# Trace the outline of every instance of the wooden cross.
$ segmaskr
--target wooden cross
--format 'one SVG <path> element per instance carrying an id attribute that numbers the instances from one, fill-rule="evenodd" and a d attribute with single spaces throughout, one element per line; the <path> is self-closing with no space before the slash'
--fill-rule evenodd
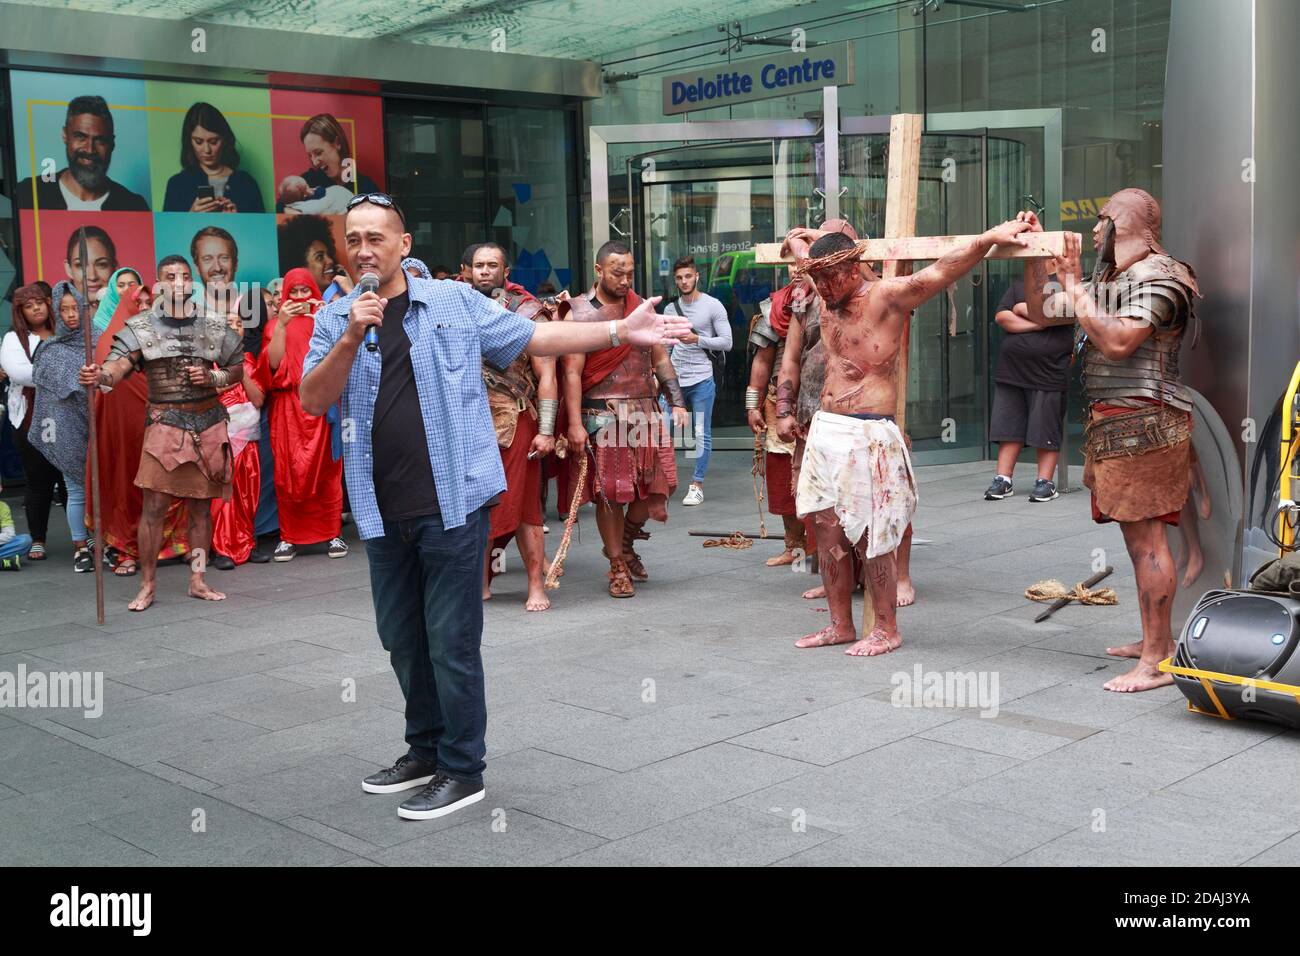
<path id="1" fill-rule="evenodd" d="M 936 259 L 975 240 L 976 236 L 915 237 L 920 164 L 920 150 L 923 116 L 916 114 L 896 114 L 891 117 L 887 177 L 885 237 L 866 241 L 860 261 L 883 261 L 883 278 L 895 278 L 901 273 L 903 262 Z M 1064 254 L 1066 232 L 1025 233 L 1026 246 L 994 247 L 986 254 L 985 259 L 1016 259 L 1047 258 Z M 898 353 L 896 422 L 901 431 L 905 429 L 909 347 L 909 325 L 905 323 Z M 755 246 L 756 265 L 775 265 L 794 263 L 793 257 L 781 256 L 781 243 L 760 243 Z"/>
<path id="2" fill-rule="evenodd" d="M 868 240 L 859 261 L 881 261 L 883 278 L 896 278 L 902 271 L 902 262 L 936 259 L 973 241 L 976 236 L 915 237 L 919 182 L 921 137 L 924 117 L 918 114 L 896 114 L 891 117 L 887 177 L 885 234 L 883 238 Z M 986 254 L 985 259 L 1012 259 L 1047 258 L 1064 253 L 1066 233 L 1062 232 L 1025 233 L 1026 246 L 994 247 Z M 910 322 L 903 325 L 896 367 L 897 399 L 895 419 L 899 429 L 905 432 Z M 793 264 L 793 257 L 781 256 L 781 243 L 760 243 L 755 246 L 755 260 L 758 265 Z M 864 597 L 864 633 L 869 633 L 874 625 L 874 610 L 869 588 Z"/>

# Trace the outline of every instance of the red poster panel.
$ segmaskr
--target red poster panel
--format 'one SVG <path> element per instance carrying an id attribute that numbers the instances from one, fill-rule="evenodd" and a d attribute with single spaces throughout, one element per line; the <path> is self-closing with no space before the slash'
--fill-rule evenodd
<path id="1" fill-rule="evenodd" d="M 91 212 L 48 210 L 21 210 L 19 214 L 23 257 L 23 277 L 26 282 L 42 279 L 52 285 L 64 279 L 81 280 L 81 271 L 76 249 L 77 231 L 82 225 L 86 225 L 89 250 L 87 280 L 92 299 L 97 300 L 109 277 L 117 268 L 128 267 L 137 271 L 146 285 L 153 285 L 155 264 L 154 254 L 153 215 L 147 212 Z"/>
<path id="2" fill-rule="evenodd" d="M 385 160 L 382 121 L 382 101 L 377 97 L 342 94 L 271 90 L 270 97 L 272 116 L 272 148 L 276 185 L 276 212 L 283 212 L 292 204 L 309 204 L 298 210 L 314 214 L 337 215 L 336 207 L 346 200 L 344 192 L 358 193 L 385 189 Z"/>

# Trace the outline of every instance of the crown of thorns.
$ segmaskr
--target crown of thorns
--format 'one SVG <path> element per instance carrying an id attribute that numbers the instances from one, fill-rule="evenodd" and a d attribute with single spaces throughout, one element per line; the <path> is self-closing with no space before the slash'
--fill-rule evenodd
<path id="1" fill-rule="evenodd" d="M 856 240 L 852 246 L 824 256 L 817 257 L 797 258 L 791 272 L 797 277 L 832 268 L 848 262 L 858 262 L 867 245 L 866 240 Z"/>

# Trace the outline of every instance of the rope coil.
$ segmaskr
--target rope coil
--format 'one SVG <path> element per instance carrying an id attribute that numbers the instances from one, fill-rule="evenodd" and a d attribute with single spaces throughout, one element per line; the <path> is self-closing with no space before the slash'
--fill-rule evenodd
<path id="1" fill-rule="evenodd" d="M 1072 589 L 1068 589 L 1058 580 L 1050 579 L 1037 582 L 1025 590 L 1025 597 L 1033 601 L 1050 602 L 1066 599 L 1086 605 L 1109 606 L 1118 604 L 1117 594 L 1113 588 L 1109 587 L 1093 589 L 1086 588 L 1083 583 L 1076 584 Z"/>

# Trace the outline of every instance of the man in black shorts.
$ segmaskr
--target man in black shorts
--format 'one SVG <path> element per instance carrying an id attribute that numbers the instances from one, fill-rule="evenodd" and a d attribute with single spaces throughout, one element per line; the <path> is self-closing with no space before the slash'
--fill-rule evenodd
<path id="1" fill-rule="evenodd" d="M 1068 371 L 1074 331 L 1071 325 L 1042 326 L 1030 320 L 1023 279 L 1015 279 L 1000 302 L 994 319 L 1004 331 L 995 372 L 995 391 L 991 416 L 990 439 L 999 442 L 997 473 L 985 494 L 985 500 L 999 500 L 1014 494 L 1012 480 L 1015 463 L 1025 444 L 1037 449 L 1037 479 L 1029 500 L 1033 502 L 1049 501 L 1059 496 L 1052 478 L 1059 456 L 1068 383 Z"/>

